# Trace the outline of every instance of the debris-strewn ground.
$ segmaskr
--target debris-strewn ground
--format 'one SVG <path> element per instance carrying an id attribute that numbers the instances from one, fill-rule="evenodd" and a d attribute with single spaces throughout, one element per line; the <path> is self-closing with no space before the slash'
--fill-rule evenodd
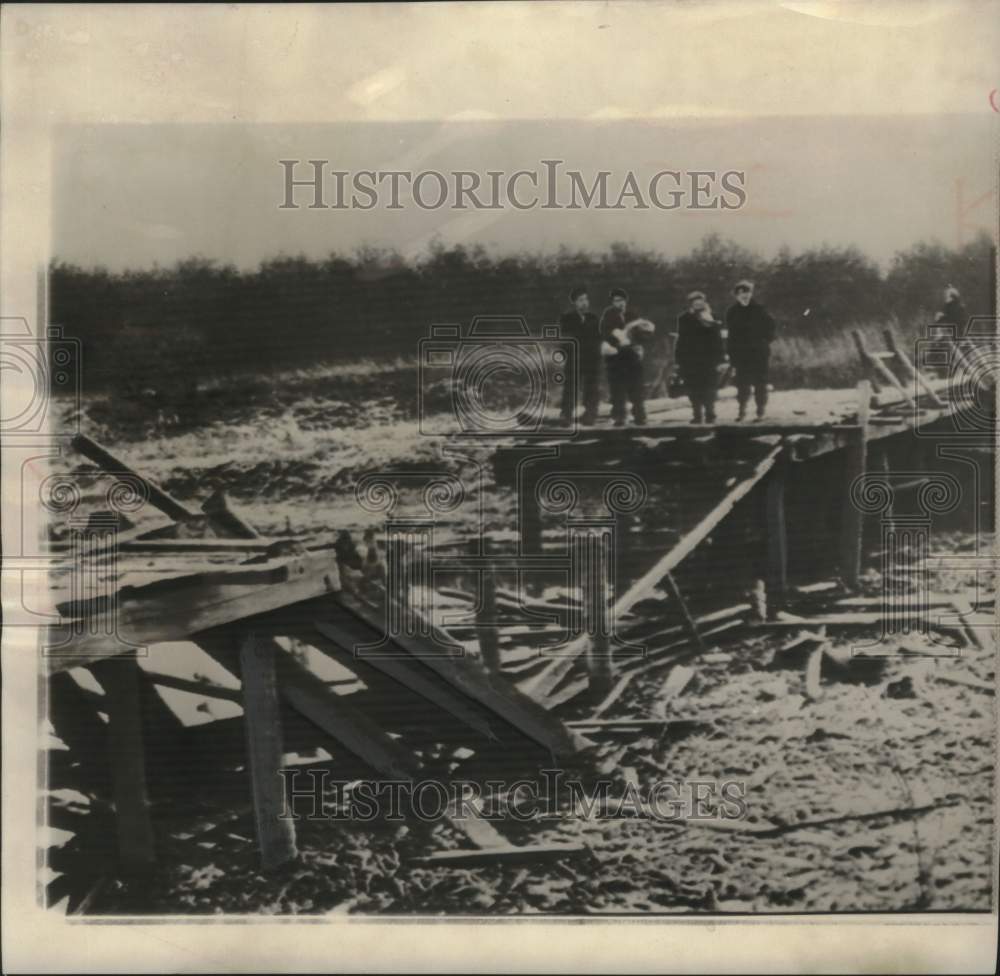
<path id="1" fill-rule="evenodd" d="M 993 824 L 995 646 L 984 629 L 982 650 L 944 637 L 938 651 L 959 651 L 953 658 L 908 653 L 880 664 L 836 667 L 836 652 L 873 635 L 839 636 L 833 627 L 832 652 L 821 671 L 818 699 L 807 694 L 805 671 L 810 647 L 785 650 L 796 629 L 746 633 L 680 665 L 670 661 L 637 676 L 604 718 L 667 717 L 679 725 L 598 740 L 597 765 L 608 773 L 618 794 L 632 776 L 642 794 L 659 781 L 738 783 L 745 791 L 746 819 L 673 823 L 627 817 L 496 822 L 499 830 L 514 843 L 583 842 L 590 852 L 546 863 L 469 868 L 415 867 L 410 860 L 438 847 L 468 846 L 452 827 L 405 822 L 357 824 L 341 821 L 300 823 L 301 862 L 268 877 L 259 872 L 249 813 L 178 825 L 161 851 L 162 873 L 141 889 L 111 881 L 92 908 L 101 912 L 194 912 L 585 913 L 987 910 L 991 904 Z M 694 674 L 680 695 L 664 705 L 660 693 L 675 667 L 690 667 Z"/>
<path id="2" fill-rule="evenodd" d="M 995 632 L 979 631 L 984 647 L 946 637 L 957 657 L 931 657 L 918 642 L 879 665 L 842 664 L 851 644 L 871 641 L 877 632 L 829 628 L 830 651 L 821 661 L 818 687 L 806 683 L 810 646 L 781 650 L 796 636 L 797 628 L 737 630 L 719 637 L 708 654 L 683 659 L 695 673 L 678 696 L 665 703 L 662 688 L 678 663 L 664 657 L 662 665 L 638 675 L 603 717 L 689 719 L 687 725 L 598 740 L 597 759 L 619 786 L 637 782 L 641 794 L 661 780 L 744 783 L 747 817 L 724 828 L 706 822 L 664 823 L 648 819 L 560 819 L 496 825 L 514 843 L 582 842 L 590 851 L 546 863 L 467 868 L 414 866 L 410 860 L 435 848 L 468 844 L 452 827 L 409 823 L 304 822 L 299 826 L 300 862 L 269 877 L 258 872 L 252 817 L 238 810 L 200 822 L 178 818 L 161 845 L 159 874 L 137 884 L 110 879 L 97 889 L 88 911 L 176 913 L 590 913 L 989 910 L 992 896 L 995 735 Z M 203 428 L 153 443 L 109 443 L 123 458 L 193 505 L 222 483 L 264 532 L 316 533 L 359 523 L 351 486 L 358 472 L 380 467 L 420 469 L 435 455 L 434 441 L 420 441 L 415 422 L 399 423 L 390 406 L 382 419 L 377 404 L 351 429 L 329 427 L 326 403 L 316 424 L 304 423 L 302 409 Z M 993 540 L 964 534 L 935 538 L 935 551 L 986 550 Z M 931 589 L 970 594 L 972 576 L 951 570 L 932 581 Z M 486 514 L 490 528 L 508 528 L 500 505 Z M 878 576 L 869 574 L 866 592 L 878 593 Z M 567 709 L 569 719 L 587 714 L 584 705 Z"/>

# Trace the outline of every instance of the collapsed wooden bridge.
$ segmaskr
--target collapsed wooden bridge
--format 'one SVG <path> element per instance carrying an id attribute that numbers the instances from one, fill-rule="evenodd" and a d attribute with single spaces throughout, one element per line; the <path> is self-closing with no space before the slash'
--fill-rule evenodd
<path id="1" fill-rule="evenodd" d="M 761 624 L 783 607 L 788 584 L 789 547 L 784 489 L 792 467 L 826 455 L 840 458 L 839 574 L 847 588 L 856 587 L 861 569 L 863 512 L 851 490 L 866 473 L 870 445 L 954 420 L 969 405 L 953 383 L 923 377 L 893 343 L 884 355 L 871 354 L 858 339 L 866 378 L 833 405 L 843 413 L 827 421 L 697 427 L 671 419 L 670 405 L 647 426 L 620 429 L 599 425 L 568 437 L 506 442 L 494 454 L 497 485 L 515 487 L 520 504 L 518 545 L 513 553 L 487 539 L 470 554 L 438 560 L 472 585 L 438 589 L 423 607 L 412 598 L 412 585 L 384 584 L 344 550 L 343 538 L 312 543 L 264 538 L 217 493 L 195 511 L 82 435 L 74 446 L 98 467 L 124 481 L 173 523 L 154 532 L 118 531 L 118 521 L 94 517 L 74 537 L 78 558 L 54 574 L 62 619 L 50 628 L 45 652 L 50 721 L 72 755 L 68 766 L 91 781 L 107 777 L 122 870 L 145 870 L 156 860 L 156 819 L 150 813 L 150 755 L 173 752 L 175 765 L 196 735 L 211 740 L 204 725 L 182 730 L 154 689 L 170 689 L 241 705 L 246 765 L 262 864 L 271 868 L 296 858 L 295 821 L 287 817 L 282 765 L 287 752 L 322 746 L 348 774 L 407 782 L 442 773 L 423 748 L 432 742 L 479 754 L 486 765 L 517 753 L 538 770 L 553 759 L 585 763 L 591 738 L 617 726 L 601 717 L 637 670 L 703 651 L 709 643 L 755 619 Z M 606 626 L 566 627 L 581 598 L 569 588 L 548 599 L 505 588 L 497 579 L 541 564 L 546 554 L 546 490 L 580 466 L 670 479 L 680 470 L 697 470 L 720 486 L 689 527 L 651 563 L 614 590 L 599 613 Z M 673 573 L 758 487 L 764 491 L 767 612 L 750 602 L 699 614 L 690 610 Z M 446 815 L 472 847 L 429 854 L 432 863 L 571 855 L 581 848 L 567 845 L 513 846 L 485 819 Z M 171 642 L 194 644 L 234 679 L 228 683 L 194 680 L 155 670 L 143 661 L 142 649 Z M 657 629 L 646 610 L 652 600 L 671 606 L 670 624 Z M 573 723 L 560 717 L 560 709 L 574 701 L 588 701 L 589 713 Z M 81 567 L 102 580 L 105 592 L 80 594 Z M 639 656 L 615 650 L 620 638 L 644 645 Z M 339 678 L 323 677 L 315 655 L 337 665 Z M 621 734 L 632 734 L 644 719 L 617 722 Z M 89 670 L 92 687 L 70 676 Z"/>

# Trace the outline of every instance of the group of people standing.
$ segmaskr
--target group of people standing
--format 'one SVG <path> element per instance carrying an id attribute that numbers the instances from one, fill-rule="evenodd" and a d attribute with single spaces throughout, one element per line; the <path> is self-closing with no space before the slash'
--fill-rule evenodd
<path id="1" fill-rule="evenodd" d="M 636 314 L 629 304 L 629 297 L 625 289 L 615 288 L 609 294 L 610 303 L 599 318 L 590 311 L 588 290 L 582 286 L 573 289 L 570 295 L 573 308 L 560 317 L 561 335 L 576 339 L 578 349 L 580 394 L 584 409 L 581 422 L 585 426 L 595 423 L 600 399 L 601 362 L 605 363 L 614 426 L 624 426 L 627 413 L 627 405 L 631 404 L 634 422 L 641 425 L 646 422 L 643 374 L 643 339 L 653 333 L 654 325 Z M 562 405 L 562 420 L 565 427 L 571 423 L 576 408 L 572 384 L 565 384 Z"/>
<path id="2" fill-rule="evenodd" d="M 733 286 L 734 302 L 726 311 L 724 323 L 716 320 L 704 293 L 696 290 L 687 295 L 687 309 L 679 318 L 673 362 L 692 405 L 694 423 L 714 423 L 717 390 L 731 367 L 736 372 L 738 421 L 743 421 L 752 395 L 758 420 L 764 417 L 767 403 L 770 348 L 776 333 L 775 319 L 753 298 L 754 284 L 744 279 Z M 619 287 L 610 291 L 610 303 L 599 318 L 591 312 L 587 288 L 577 287 L 569 295 L 573 308 L 560 317 L 561 334 L 578 342 L 580 393 L 584 411 L 580 421 L 584 426 L 595 423 L 600 397 L 601 362 L 605 364 L 614 426 L 624 426 L 628 408 L 631 404 L 634 423 L 641 425 L 646 421 L 643 374 L 643 342 L 655 331 L 652 323 L 632 310 L 627 293 Z M 572 384 L 565 385 L 562 406 L 562 422 L 568 427 L 576 411 Z"/>
<path id="3" fill-rule="evenodd" d="M 768 399 L 770 348 L 776 334 L 776 323 L 764 307 L 753 298 L 754 283 L 742 279 L 733 287 L 734 303 L 726 310 L 724 323 L 716 320 L 703 292 L 694 290 L 687 296 L 688 310 L 679 317 L 674 360 L 692 405 L 694 424 L 712 423 L 716 420 L 715 405 L 718 388 L 731 367 L 735 372 L 738 409 L 737 422 L 745 420 L 751 395 L 754 399 L 757 421 L 765 416 Z"/>

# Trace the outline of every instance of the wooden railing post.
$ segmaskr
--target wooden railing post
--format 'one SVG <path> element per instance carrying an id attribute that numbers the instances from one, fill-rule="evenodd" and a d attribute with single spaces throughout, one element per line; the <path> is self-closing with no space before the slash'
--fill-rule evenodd
<path id="1" fill-rule="evenodd" d="M 847 587 L 857 588 L 861 570 L 863 514 L 852 498 L 851 489 L 854 482 L 866 473 L 867 451 L 867 432 L 871 394 L 871 383 L 867 380 L 861 380 L 857 386 L 858 399 L 857 420 L 858 430 L 852 433 L 851 441 L 845 450 L 845 469 L 842 505 L 840 570 L 842 580 Z"/>
<path id="2" fill-rule="evenodd" d="M 783 606 L 787 589 L 787 529 L 785 507 L 785 491 L 788 465 L 786 456 L 782 454 L 767 478 L 765 494 L 767 546 L 767 582 L 768 612 L 772 614 Z"/>
<path id="3" fill-rule="evenodd" d="M 247 748 L 247 764 L 249 768 L 256 830 L 263 869 L 270 870 L 297 858 L 294 821 L 284 817 L 284 784 L 281 774 L 283 755 L 281 720 L 274 656 L 275 651 L 273 642 L 258 642 L 251 631 L 240 638 L 240 663 Z"/>
<path id="4" fill-rule="evenodd" d="M 500 667 L 499 639 L 496 627 L 496 596 L 497 584 L 495 570 L 490 565 L 480 573 L 481 590 L 478 613 L 477 628 L 481 657 L 484 667 L 491 673 L 499 673 Z M 490 540 L 484 536 L 482 540 L 482 554 L 489 557 L 491 551 Z"/>
<path id="5" fill-rule="evenodd" d="M 154 835 L 148 804 L 145 757 L 137 663 L 133 657 L 102 661 L 93 669 L 107 696 L 108 723 L 108 754 L 111 770 L 119 849 L 122 866 L 127 872 L 141 872 L 149 869 L 155 861 Z"/>
<path id="6" fill-rule="evenodd" d="M 529 468 L 523 469 L 524 473 L 519 489 L 518 501 L 520 522 L 521 555 L 537 555 L 541 553 L 543 546 L 541 507 L 537 495 L 537 487 L 540 476 Z"/>

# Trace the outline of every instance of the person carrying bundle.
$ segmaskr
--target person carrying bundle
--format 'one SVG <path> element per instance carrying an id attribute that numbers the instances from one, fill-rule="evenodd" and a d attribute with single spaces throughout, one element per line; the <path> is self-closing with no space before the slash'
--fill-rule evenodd
<path id="1" fill-rule="evenodd" d="M 643 350 L 642 341 L 655 331 L 653 323 L 638 316 L 628 305 L 628 296 L 624 289 L 616 288 L 610 292 L 611 305 L 604 310 L 600 321 L 601 353 L 605 360 L 611 401 L 613 422 L 616 427 L 625 426 L 627 403 L 631 403 L 634 422 L 638 425 L 646 424 L 643 372 Z"/>

